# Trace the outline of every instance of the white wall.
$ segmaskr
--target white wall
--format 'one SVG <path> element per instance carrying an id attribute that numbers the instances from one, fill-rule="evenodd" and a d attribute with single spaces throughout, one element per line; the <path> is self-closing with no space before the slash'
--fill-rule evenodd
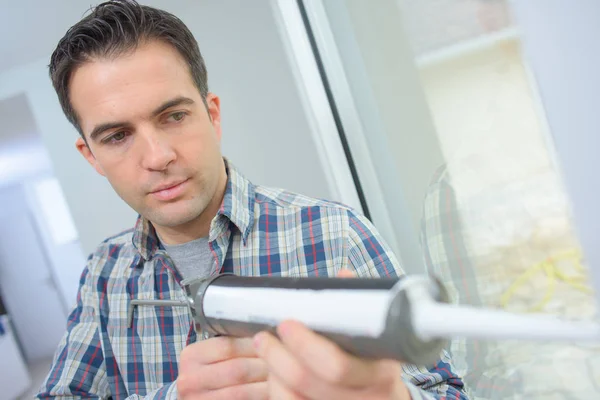
<path id="1" fill-rule="evenodd" d="M 326 184 L 295 84 L 275 22 L 270 3 L 266 0 L 249 2 L 240 0 L 230 0 L 215 2 L 198 2 L 183 6 L 181 2 L 174 3 L 177 12 L 188 25 L 198 40 L 207 63 L 210 88 L 221 96 L 224 128 L 223 152 L 256 183 L 282 187 L 319 197 L 330 197 L 331 193 Z M 133 226 L 136 214 L 119 199 L 107 182 L 93 171 L 75 150 L 74 144 L 77 134 L 64 117 L 47 73 L 47 65 L 52 49 L 48 49 L 48 57 L 0 74 L 0 99 L 23 93 L 27 96 L 42 139 L 48 150 L 56 175 L 62 186 L 86 253 L 93 251 L 97 244 L 106 237 Z M 153 5 L 163 3 L 169 11 L 170 3 L 154 1 Z M 82 12 L 88 6 L 82 4 Z"/>
<path id="2" fill-rule="evenodd" d="M 227 0 L 216 2 L 197 2 L 183 18 L 199 42 L 207 63 L 210 89 L 221 96 L 223 117 L 223 152 L 253 180 L 258 183 L 285 188 L 318 197 L 331 197 L 331 192 L 326 183 L 297 87 L 277 25 L 270 1 Z"/>
<path id="3" fill-rule="evenodd" d="M 600 69 L 600 53 L 597 48 L 600 35 L 600 3 L 595 0 L 583 0 L 576 2 L 566 2 L 558 0 L 513 0 L 513 7 L 524 36 L 524 51 L 539 82 L 542 100 L 547 111 L 549 123 L 573 206 L 574 221 L 586 254 L 586 261 L 591 267 L 593 282 L 596 292 L 600 291 L 600 250 L 598 243 L 600 220 L 600 191 L 597 184 L 598 152 L 600 145 L 600 114 L 597 109 L 600 102 L 600 79 L 597 74 Z M 600 297 L 596 294 L 598 304 Z"/>

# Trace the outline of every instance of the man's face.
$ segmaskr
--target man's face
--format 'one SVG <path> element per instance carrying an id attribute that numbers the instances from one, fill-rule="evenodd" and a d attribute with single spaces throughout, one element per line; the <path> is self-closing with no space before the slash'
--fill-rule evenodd
<path id="1" fill-rule="evenodd" d="M 99 173 L 106 177 L 119 196 L 139 213 L 151 221 L 157 227 L 176 227 L 193 221 L 214 201 L 226 179 L 220 149 L 221 134 L 219 98 L 209 93 L 206 108 L 182 57 L 169 45 L 155 41 L 141 46 L 132 54 L 110 59 L 98 59 L 85 63 L 74 72 L 70 84 L 71 100 L 88 145 L 80 138 L 77 142 L 77 148 Z"/>

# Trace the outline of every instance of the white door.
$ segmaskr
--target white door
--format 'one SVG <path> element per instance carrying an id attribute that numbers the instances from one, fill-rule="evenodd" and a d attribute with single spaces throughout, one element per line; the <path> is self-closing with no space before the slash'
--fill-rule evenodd
<path id="1" fill-rule="evenodd" d="M 23 190 L 18 186 L 0 189 L 0 291 L 8 312 L 14 324 L 17 338 L 28 361 L 52 357 L 66 326 L 66 311 L 60 301 L 57 289 L 54 285 L 48 260 L 45 255 L 39 232 L 33 223 Z"/>

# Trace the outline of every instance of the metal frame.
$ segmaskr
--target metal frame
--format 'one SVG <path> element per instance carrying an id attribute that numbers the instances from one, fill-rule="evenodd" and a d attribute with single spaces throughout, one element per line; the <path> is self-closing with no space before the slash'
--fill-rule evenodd
<path id="1" fill-rule="evenodd" d="M 308 117 L 312 137 L 315 143 L 328 185 L 333 191 L 333 197 L 342 202 L 362 212 L 368 211 L 363 208 L 350 166 L 337 128 L 336 123 L 310 42 L 305 27 L 300 9 L 295 1 L 287 0 L 272 0 L 273 9 L 290 62 L 291 68 L 296 79 L 302 102 Z"/>
<path id="2" fill-rule="evenodd" d="M 323 63 L 327 73 L 332 92 L 335 97 L 353 157 L 356 162 L 363 187 L 365 191 L 371 217 L 378 230 L 386 240 L 396 255 L 401 259 L 401 253 L 397 245 L 397 238 L 387 206 L 382 195 L 382 188 L 369 149 L 364 128 L 350 88 L 350 84 L 346 75 L 322 1 L 303 1 L 318 47 L 321 51 Z"/>

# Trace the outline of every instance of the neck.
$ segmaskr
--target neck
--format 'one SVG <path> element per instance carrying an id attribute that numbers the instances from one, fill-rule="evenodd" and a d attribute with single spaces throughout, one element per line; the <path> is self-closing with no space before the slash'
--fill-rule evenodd
<path id="1" fill-rule="evenodd" d="M 205 209 L 201 215 L 195 219 L 187 223 L 174 227 L 161 227 L 154 225 L 157 234 L 160 239 L 160 241 L 168 245 L 174 245 L 186 243 L 200 238 L 209 236 L 210 225 L 218 211 L 219 203 L 216 208 L 211 205 Z"/>

